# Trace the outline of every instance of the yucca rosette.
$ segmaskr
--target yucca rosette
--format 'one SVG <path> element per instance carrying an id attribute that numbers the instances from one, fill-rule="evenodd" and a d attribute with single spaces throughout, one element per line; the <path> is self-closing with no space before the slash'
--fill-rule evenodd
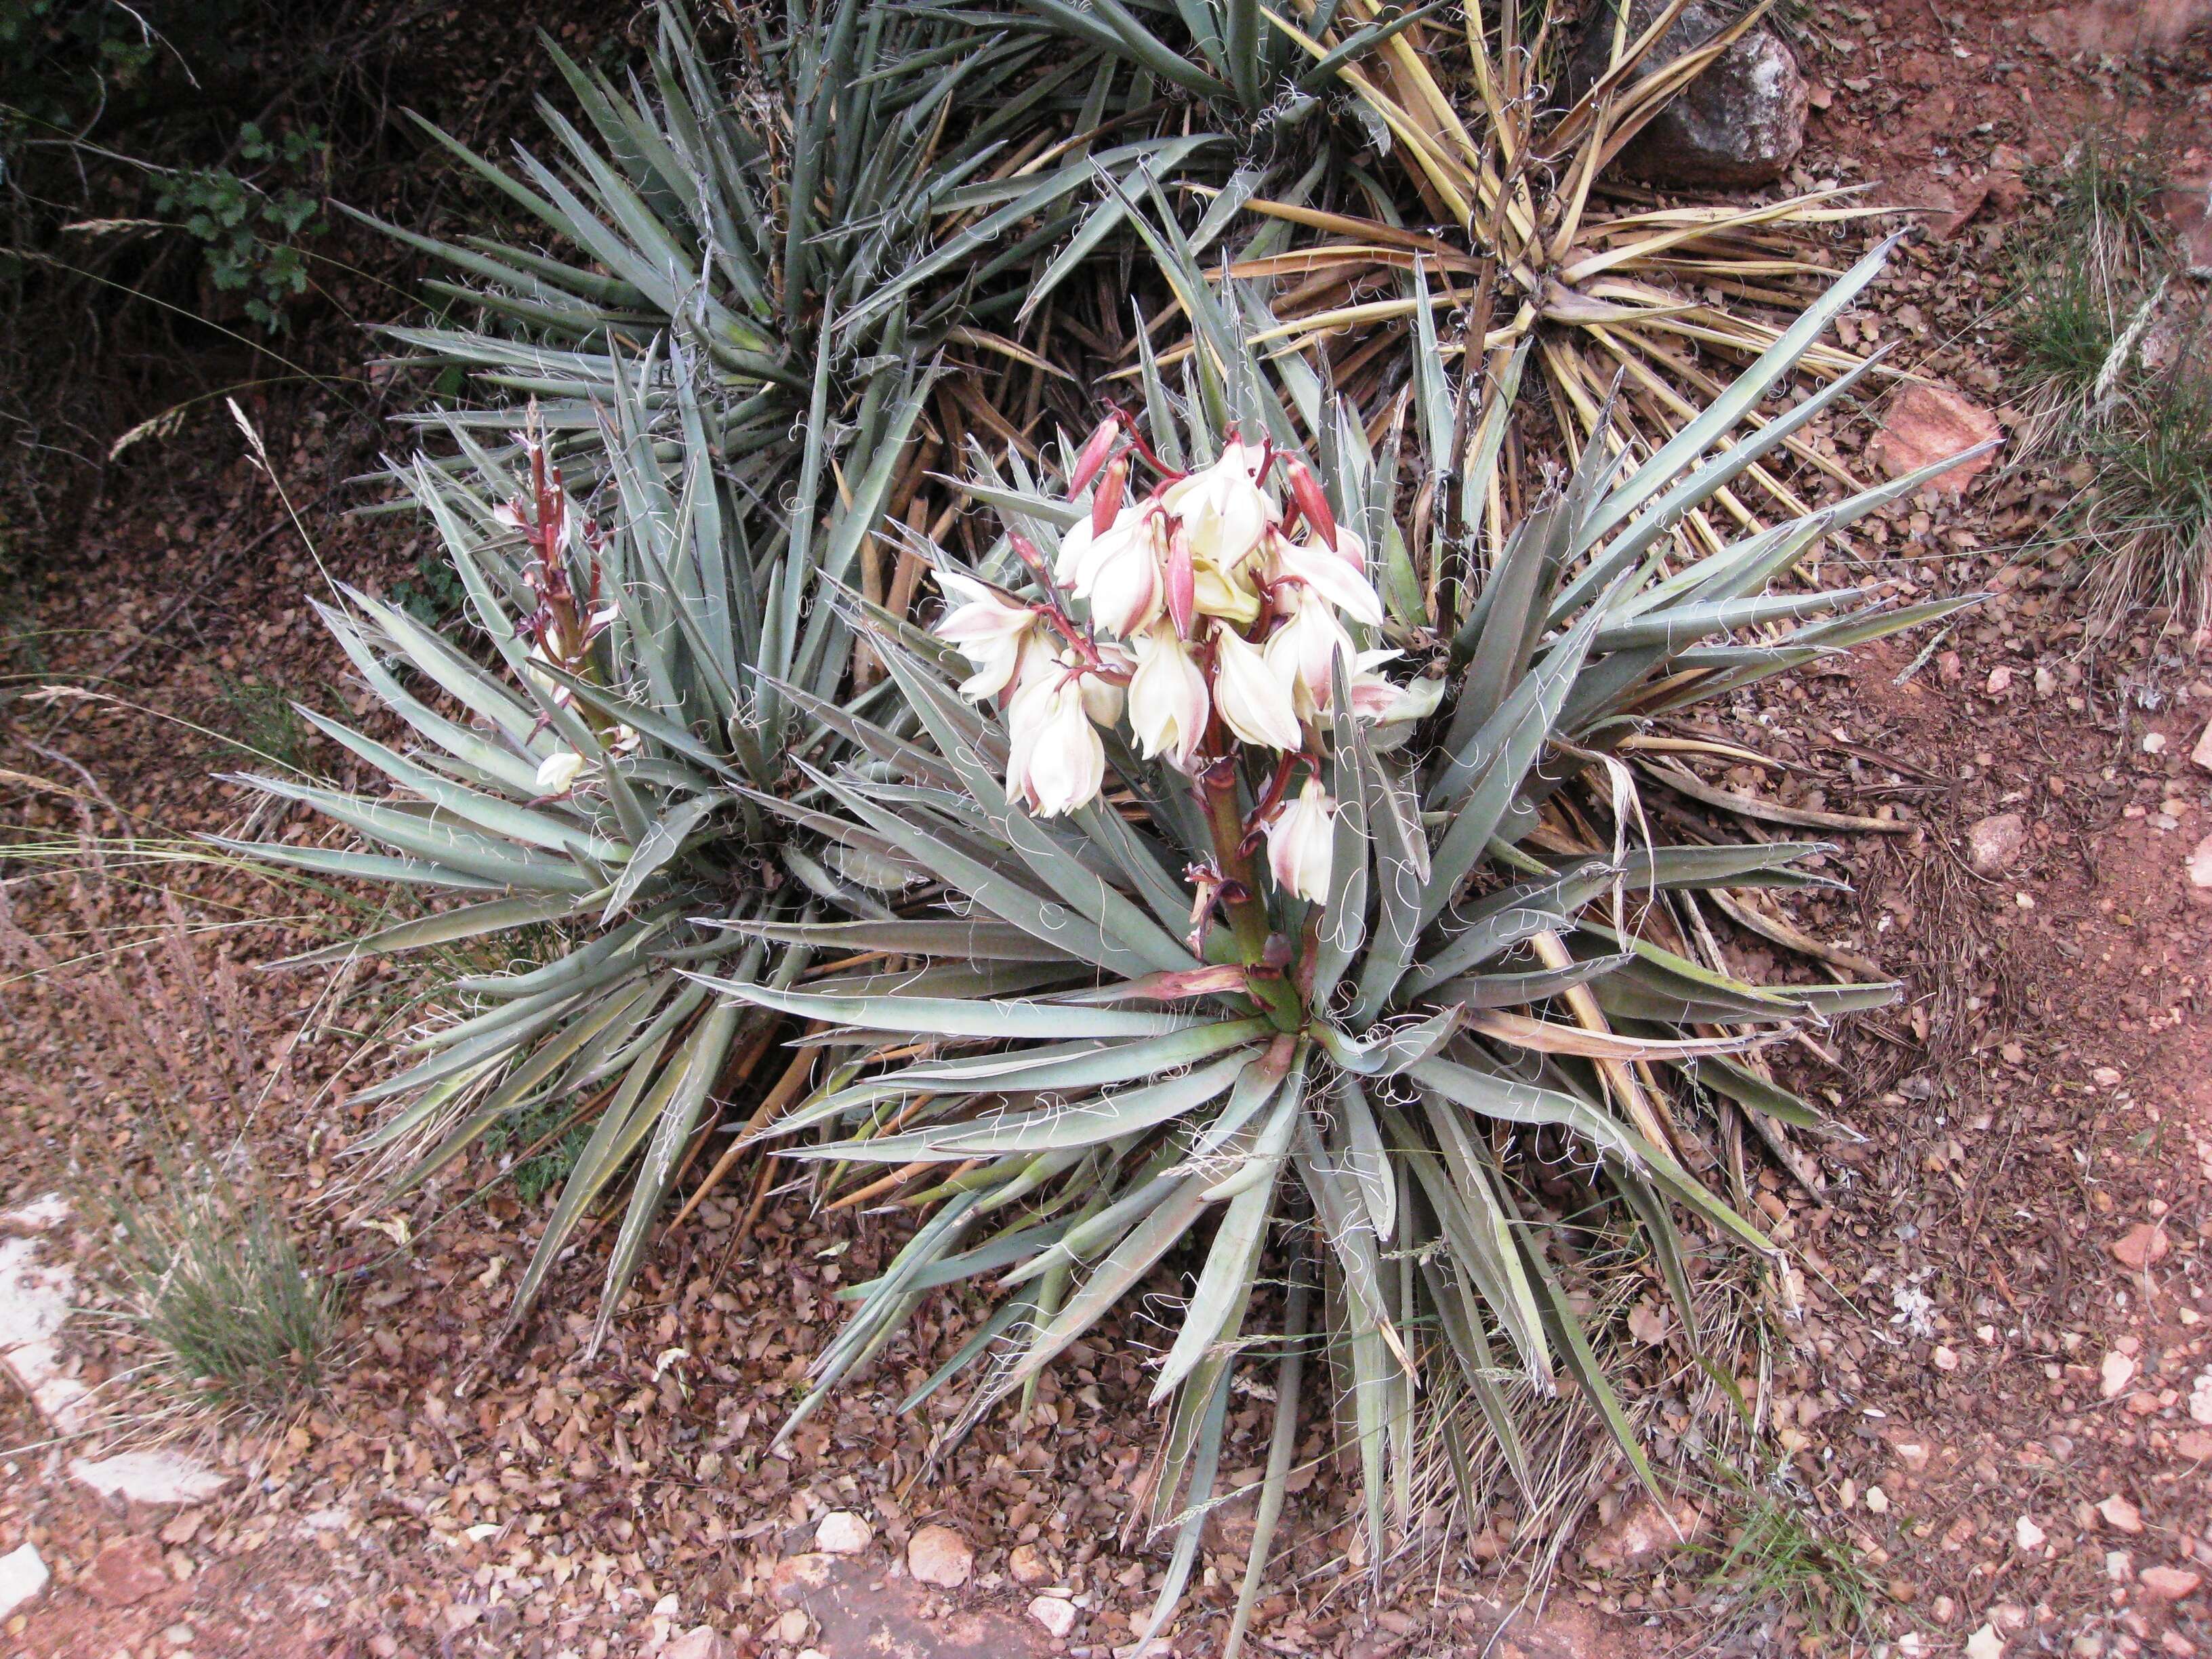
<path id="1" fill-rule="evenodd" d="M 1498 549 L 1454 639 L 1373 605 L 1367 549 L 1403 548 L 1364 451 L 1303 457 L 1249 362 L 1228 385 L 1249 411 L 1238 429 L 1194 399 L 1169 443 L 1118 418 L 1082 447 L 1064 495 L 991 487 L 1009 530 L 982 572 L 996 605 L 1030 612 L 1024 684 L 975 697 L 967 640 L 872 611 L 885 665 L 918 721 L 910 736 L 873 733 L 868 764 L 817 774 L 809 831 L 898 873 L 837 921 L 759 931 L 860 963 L 803 988 L 717 988 L 835 1034 L 815 1091 L 764 1133 L 840 1172 L 850 1195 L 915 1212 L 919 1228 L 814 1364 L 815 1390 L 792 1420 L 890 1338 L 932 1288 L 969 1279 L 1000 1287 L 1000 1311 L 908 1407 L 974 1367 L 959 1433 L 1160 1273 L 1177 1273 L 1181 1325 L 1148 1358 L 1170 1414 L 1152 1513 L 1183 1528 L 1158 1617 L 1179 1595 L 1218 1478 L 1225 1402 L 1239 1366 L 1280 1362 L 1283 1420 L 1264 1482 L 1257 1575 L 1297 1439 L 1297 1384 L 1316 1285 L 1378 1559 L 1431 1411 L 1476 1410 L 1515 1478 L 1528 1477 L 1528 1411 L 1571 1379 L 1644 1481 L 1657 1483 L 1584 1322 L 1594 1261 L 1635 1260 L 1692 1345 L 1700 1329 L 1691 1263 L 1729 1255 L 1765 1273 L 1775 1252 L 1715 1183 L 1717 1137 L 1825 1127 L 1767 1071 L 1762 1049 L 1799 1024 L 1886 1000 L 1887 984 L 1755 986 L 1729 972 L 1701 894 L 1830 885 L 1806 842 L 1655 844 L 1637 796 L 1641 734 L 1676 711 L 1948 608 L 1887 609 L 1863 590 L 1765 591 L 1827 532 L 1926 483 L 1931 468 L 1673 569 L 1648 556 L 1679 517 L 1787 434 L 1784 421 L 1725 448 L 1718 416 L 1637 468 L 1606 441 Z M 1127 637 L 1068 589 L 1102 535 L 1139 522 L 1164 596 Z M 1727 394 L 1740 405 L 1784 375 L 1818 323 L 1804 324 Z M 1077 545 L 1050 559 L 1024 526 L 1056 526 Z M 1146 407 L 1176 408 L 1154 379 Z"/>

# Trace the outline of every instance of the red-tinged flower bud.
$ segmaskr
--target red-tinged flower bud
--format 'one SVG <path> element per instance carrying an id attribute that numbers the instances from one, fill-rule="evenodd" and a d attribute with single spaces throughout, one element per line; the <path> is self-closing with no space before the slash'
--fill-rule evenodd
<path id="1" fill-rule="evenodd" d="M 1091 519 L 1093 536 L 1102 536 L 1110 528 L 1120 511 L 1126 492 L 1128 469 L 1126 459 L 1117 459 L 1106 469 L 1093 498 Z"/>
<path id="2" fill-rule="evenodd" d="M 1093 430 L 1079 453 L 1068 479 L 1068 489 L 1071 495 L 1080 493 L 1097 474 L 1105 463 L 1121 428 L 1120 415 L 1116 412 L 1109 414 Z"/>
<path id="3" fill-rule="evenodd" d="M 1009 540 L 1013 550 L 1024 565 L 1042 580 L 1045 580 L 1046 565 L 1039 550 L 1022 533 L 1009 531 Z"/>
<path id="4" fill-rule="evenodd" d="M 1285 461 L 1286 479 L 1297 507 L 1326 545 L 1334 550 L 1337 544 L 1338 532 L 1333 513 L 1319 481 L 1304 462 L 1292 459 Z"/>
<path id="5" fill-rule="evenodd" d="M 1187 529 L 1179 521 L 1170 537 L 1165 565 L 1166 606 L 1179 638 L 1189 639 L 1195 614 L 1195 575 L 1192 550 Z"/>

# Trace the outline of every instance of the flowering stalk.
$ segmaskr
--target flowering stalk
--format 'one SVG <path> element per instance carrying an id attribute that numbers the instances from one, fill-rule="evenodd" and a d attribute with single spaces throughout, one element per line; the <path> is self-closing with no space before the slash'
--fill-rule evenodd
<path id="1" fill-rule="evenodd" d="M 1071 489 L 1093 489 L 1052 560 L 1018 536 L 1013 547 L 1036 583 L 1036 597 L 1002 592 L 956 570 L 937 579 L 952 605 L 936 628 L 974 666 L 961 691 L 1003 709 L 1009 741 L 1007 795 L 1041 817 L 1080 811 L 1097 800 L 1108 777 L 1100 729 L 1123 730 L 1140 755 L 1192 778 L 1212 842 L 1212 860 L 1194 868 L 1193 951 L 1217 907 L 1228 921 L 1246 989 L 1282 1030 L 1301 1030 L 1307 1020 L 1298 964 L 1312 948 L 1275 931 L 1299 902 L 1323 908 L 1330 900 L 1335 805 L 1323 782 L 1341 660 L 1353 716 L 1378 728 L 1409 726 L 1435 705 L 1439 682 L 1395 685 L 1378 671 L 1396 652 L 1360 649 L 1352 629 L 1378 629 L 1385 620 L 1358 537 L 1338 522 L 1319 481 L 1303 462 L 1231 435 L 1212 463 L 1188 472 L 1164 467 L 1125 414 L 1115 410 L 1089 435 L 1070 471 Z M 1141 464 L 1158 477 L 1140 495 L 1132 470 Z M 1240 804 L 1248 777 L 1256 801 L 1249 813 Z"/>

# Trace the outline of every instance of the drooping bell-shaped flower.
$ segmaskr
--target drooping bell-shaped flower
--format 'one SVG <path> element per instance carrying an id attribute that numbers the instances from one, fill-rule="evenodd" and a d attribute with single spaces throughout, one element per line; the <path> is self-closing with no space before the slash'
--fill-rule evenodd
<path id="1" fill-rule="evenodd" d="M 1374 746 L 1378 751 L 1386 750 L 1402 742 L 1416 724 L 1435 710 L 1444 690 L 1443 679 L 1425 676 L 1403 685 L 1396 684 L 1378 672 L 1382 664 L 1398 659 L 1402 653 L 1395 650 L 1380 649 L 1360 653 L 1348 684 L 1353 714 L 1374 725 Z"/>
<path id="2" fill-rule="evenodd" d="M 1255 480 L 1265 457 L 1263 450 L 1231 441 L 1213 464 L 1176 482 L 1163 492 L 1163 503 L 1184 523 L 1195 559 L 1227 574 L 1255 548 L 1277 515 L 1274 508 Z"/>
<path id="3" fill-rule="evenodd" d="M 559 748 L 541 762 L 536 770 L 534 783 L 541 797 L 556 797 L 568 793 L 586 766 L 583 756 L 573 750 Z"/>
<path id="4" fill-rule="evenodd" d="M 1014 680 L 1026 643 L 1036 630 L 1036 617 L 1030 609 L 983 583 L 958 571 L 941 570 L 935 574 L 938 584 L 949 599 L 958 601 L 937 624 L 935 633 L 953 644 L 976 670 L 959 688 L 963 695 L 980 701 L 995 696 Z"/>
<path id="5" fill-rule="evenodd" d="M 1297 799 L 1282 805 L 1263 827 L 1267 842 L 1269 867 L 1277 883 L 1286 891 L 1313 902 L 1326 902 L 1329 891 L 1336 804 L 1316 778 L 1309 777 Z"/>
<path id="6" fill-rule="evenodd" d="M 1298 582 L 1357 622 L 1378 628 L 1383 621 L 1383 610 L 1378 596 L 1364 572 L 1364 551 L 1356 535 L 1340 527 L 1338 550 L 1315 543 L 1302 543 L 1280 535 L 1270 537 L 1270 550 L 1276 580 Z"/>
<path id="7" fill-rule="evenodd" d="M 1271 671 L 1291 685 L 1297 717 L 1309 723 L 1333 705 L 1333 665 L 1340 654 L 1344 660 L 1348 681 L 1358 656 L 1352 641 L 1328 605 L 1311 592 L 1291 589 L 1283 592 L 1280 602 L 1292 610 L 1287 620 L 1279 624 L 1264 646 L 1262 653 Z"/>
<path id="8" fill-rule="evenodd" d="M 1136 665 L 1128 687 L 1127 708 L 1131 726 L 1145 757 L 1168 756 L 1174 765 L 1188 772 L 1208 720 L 1211 699 L 1206 680 L 1189 647 L 1164 618 L 1133 638 Z"/>
<path id="9" fill-rule="evenodd" d="M 1091 538 L 1066 578 L 1073 593 L 1089 601 L 1092 620 L 1109 633 L 1128 638 L 1159 613 L 1165 601 L 1163 566 L 1166 553 L 1165 523 L 1160 513 L 1139 507 L 1125 509 L 1106 531 Z"/>
<path id="10" fill-rule="evenodd" d="M 1079 672 L 1078 684 L 1085 709 L 1093 726 L 1110 730 L 1120 724 L 1127 706 L 1128 677 L 1134 665 L 1128 653 L 1112 643 L 1101 641 L 1096 647 L 1100 667 L 1115 672 L 1111 675 L 1085 668 Z"/>
<path id="11" fill-rule="evenodd" d="M 1078 810 L 1097 799 L 1104 781 L 1103 746 L 1085 707 L 1080 677 L 1071 673 L 1048 672 L 1037 675 L 1017 691 L 1008 708 L 1010 744 L 1007 788 L 1038 817 L 1049 817 Z"/>
<path id="12" fill-rule="evenodd" d="M 1241 740 L 1285 750 L 1301 748 L 1303 738 L 1291 684 L 1270 666 L 1261 648 L 1249 644 L 1226 625 L 1217 625 L 1214 633 L 1216 649 L 1213 696 L 1223 720 Z"/>

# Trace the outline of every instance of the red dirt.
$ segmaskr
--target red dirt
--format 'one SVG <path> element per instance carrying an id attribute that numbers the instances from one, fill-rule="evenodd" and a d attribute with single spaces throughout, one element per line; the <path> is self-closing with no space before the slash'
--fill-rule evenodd
<path id="1" fill-rule="evenodd" d="M 1805 1271 L 1806 1314 L 1774 1358 L 1771 1394 L 1805 1501 L 1873 1565 L 1891 1628 L 1948 1652 L 1985 1624 L 2015 1652 L 2212 1651 L 2205 1595 L 2168 1607 L 2145 1594 L 2141 1570 L 2212 1564 L 2203 1474 L 2212 1431 L 2189 1413 L 2211 1316 L 2212 1052 L 2200 1013 L 2211 918 L 2182 865 L 2212 823 L 2212 778 L 2187 758 L 2212 712 L 2212 675 L 2185 642 L 2146 629 L 2085 665 L 2069 602 L 2006 560 L 2049 508 L 2045 479 L 1991 473 L 1963 500 L 1905 503 L 1861 550 L 1927 594 L 2004 584 L 1904 682 L 1923 640 L 1787 681 L 1728 715 L 1801 768 L 1784 796 L 1851 811 L 1901 804 L 1924 826 L 1911 836 L 1856 837 L 1838 857 L 1856 894 L 1793 909 L 1799 926 L 1875 957 L 1908 985 L 1898 1008 L 1850 1024 L 1801 1074 L 1868 1138 L 1833 1151 L 1819 1196 L 1776 1180 L 1766 1195 Z M 836 1310 L 830 1293 L 878 1258 L 880 1234 L 815 1218 L 771 1218 L 742 1249 L 717 1205 L 672 1241 L 592 1363 L 580 1319 L 547 1318 L 507 1362 L 481 1364 L 528 1220 L 504 1198 L 434 1234 L 410 1261 L 362 1274 L 347 1328 L 356 1360 L 326 1403 L 286 1431 L 224 1449 L 253 1479 L 193 1518 L 107 1512 L 32 1449 L 0 1470 L 0 1547 L 36 1540 L 57 1583 L 7 1635 L 39 1656 L 636 1653 L 703 1619 L 753 1653 L 781 1652 L 769 1576 L 831 1506 L 868 1512 L 880 1540 L 804 1637 L 833 1658 L 879 1649 L 883 1625 L 919 1652 L 1049 1650 L 1021 1617 L 1006 1552 L 1030 1541 L 1096 1604 L 1073 1648 L 1127 1644 L 1160 1562 L 1113 1547 L 1150 1433 L 1133 1364 L 1094 1354 L 1049 1382 L 1031 1419 L 980 1431 L 939 1481 L 914 1486 L 930 1422 L 894 1419 L 862 1389 L 830 1408 L 787 1455 L 763 1456 L 764 1434 Z M 2022 195 L 2008 182 L 2018 163 L 2055 160 L 2087 116 L 2210 151 L 2203 52 L 2118 74 L 2056 55 L 2039 10 L 1914 1 L 1815 18 L 1854 45 L 1809 68 L 1826 93 L 1803 178 L 1877 179 L 1893 198 L 1937 207 L 1951 238 L 1920 247 L 1862 321 L 1978 399 L 1997 398 L 1993 350 L 1973 328 Z M 298 552 L 221 562 L 278 520 L 267 495 L 239 468 L 125 511 L 82 568 L 33 597 L 54 677 L 82 681 L 131 652 L 119 679 L 135 698 L 198 720 L 220 710 L 215 672 L 251 672 L 330 702 L 331 653 L 298 597 L 312 573 Z M 329 1151 L 366 1119 L 325 1085 L 343 1055 L 273 1054 L 298 1015 L 295 983 L 249 978 L 240 1006 L 267 1168 L 301 1171 L 295 1190 L 331 1255 L 375 1242 L 313 1193 L 340 1178 Z M 191 830 L 229 823 L 236 795 L 204 780 L 214 748 L 121 710 L 90 707 L 58 732 L 19 709 L 8 765 L 81 783 L 21 739 L 79 757 L 119 805 Z M 1717 1649 L 1705 1559 L 1662 1554 L 1630 1570 L 1568 1575 L 1545 1628 L 1507 1638 L 1542 1659 Z M 157 1062 L 82 1055 L 86 1004 L 9 990 L 8 1145 L 28 1194 L 97 1134 L 41 1115 L 57 1089 L 101 1100 Z M 1382 1615 L 1279 1597 L 1273 1652 L 1389 1655 L 1480 1649 L 1499 1611 L 1478 1583 Z M 76 1580 L 104 1543 L 164 1528 L 173 1588 L 132 1607 L 103 1607 Z M 978 1546 L 977 1579 L 957 1594 L 917 1591 L 892 1565 L 913 1526 L 949 1517 Z M 385 528 L 319 526 L 325 556 L 349 578 L 388 588 L 414 556 Z M 1997 811 L 2027 819 L 2021 862 L 1993 878 L 1966 865 L 1966 830 Z M 886 1356 L 887 1381 L 918 1376 L 958 1339 L 949 1318 Z M 1269 1419 L 1255 1406 L 1231 1427 L 1231 1468 L 1258 1462 Z M 78 805 L 49 791 L 16 806 L 21 823 L 67 830 Z M 95 894 L 110 922 L 150 938 L 156 908 Z M 552 1305 L 588 1306 L 589 1252 L 568 1265 Z M 2166 1249 L 2137 1270 L 2112 1254 L 2148 1227 Z M 222 1123 L 223 1086 L 201 1077 L 193 1115 Z M 14 1446 L 40 1437 L 20 1405 L 0 1423 Z M 1767 1631 L 1735 1650 L 1778 1652 L 1796 1634 Z M 1212 1553 L 1214 1607 L 1239 1563 Z M 303 428 L 295 466 L 319 462 L 319 439 Z M 2107 1399 L 2106 1364 L 2133 1362 Z"/>

